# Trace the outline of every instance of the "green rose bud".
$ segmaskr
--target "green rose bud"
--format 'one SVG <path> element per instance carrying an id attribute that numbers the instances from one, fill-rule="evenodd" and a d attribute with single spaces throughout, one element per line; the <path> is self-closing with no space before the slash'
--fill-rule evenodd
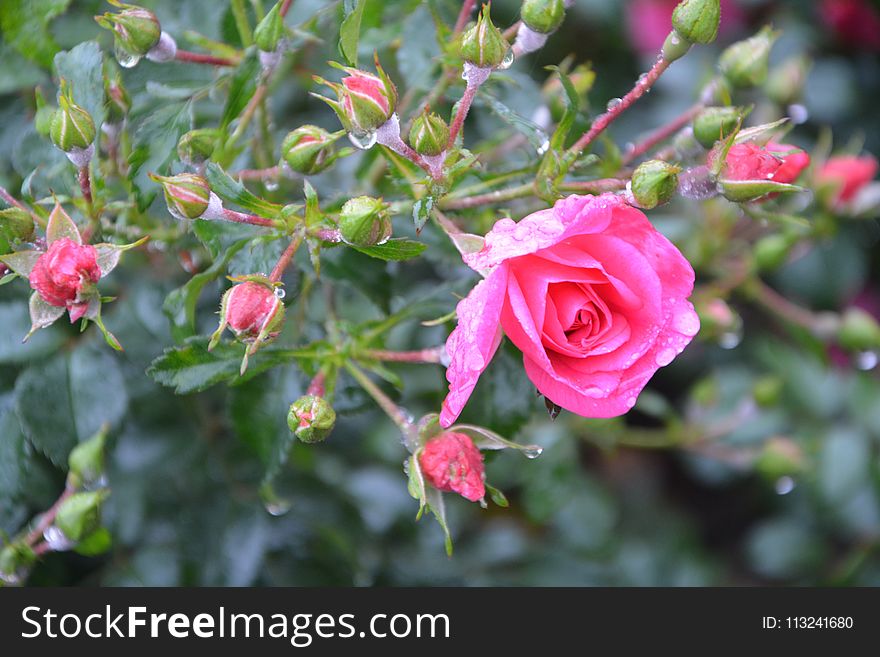
<path id="1" fill-rule="evenodd" d="M 755 469 L 770 481 L 775 481 L 782 477 L 796 474 L 802 470 L 805 460 L 803 452 L 799 445 L 789 438 L 777 436 L 769 439 L 764 445 L 755 463 Z"/>
<path id="2" fill-rule="evenodd" d="M 749 87 L 763 84 L 767 78 L 769 53 L 778 35 L 769 27 L 765 27 L 756 35 L 748 39 L 732 44 L 722 54 L 719 61 L 719 69 L 724 76 L 734 87 Z"/>
<path id="3" fill-rule="evenodd" d="M 651 209 L 670 200 L 678 187 L 678 175 L 680 168 L 660 160 L 650 160 L 639 165 L 632 175 L 631 191 L 638 204 L 645 209 Z"/>
<path id="4" fill-rule="evenodd" d="M 280 1 L 272 8 L 258 24 L 254 31 L 254 40 L 257 46 L 261 51 L 268 52 L 274 52 L 277 48 L 280 39 L 283 33 L 283 19 L 280 13 Z"/>
<path id="5" fill-rule="evenodd" d="M 661 50 L 661 56 L 668 62 L 673 62 L 682 57 L 689 51 L 693 43 L 681 35 L 677 30 L 673 29 L 666 38 Z"/>
<path id="6" fill-rule="evenodd" d="M 68 478 L 68 484 L 74 488 L 79 488 L 86 484 L 94 483 L 100 479 L 104 471 L 104 449 L 107 437 L 107 432 L 103 429 L 89 439 L 78 444 L 71 452 L 68 458 L 69 469 Z"/>
<path id="7" fill-rule="evenodd" d="M 305 443 L 315 443 L 323 441 L 331 432 L 334 427 L 336 419 L 336 413 L 330 404 L 322 397 L 314 395 L 306 395 L 293 402 L 290 407 L 287 421 L 290 429 L 298 439 Z"/>
<path id="8" fill-rule="evenodd" d="M 797 241 L 795 237 L 787 234 L 772 234 L 761 238 L 755 243 L 754 252 L 755 263 L 760 270 L 765 271 L 773 270 L 784 264 L 790 253 L 792 248 Z"/>
<path id="9" fill-rule="evenodd" d="M 803 56 L 794 56 L 773 69 L 770 73 L 764 88 L 769 98 L 780 105 L 789 105 L 795 103 L 801 98 L 805 82 L 811 66 L 810 60 Z"/>
<path id="10" fill-rule="evenodd" d="M 147 54 L 159 41 L 161 34 L 161 27 L 157 18 L 151 11 L 138 6 L 120 3 L 115 0 L 109 0 L 110 4 L 119 7 L 123 10 L 115 14 L 109 13 L 95 17 L 96 22 L 102 27 L 113 31 L 115 47 L 134 57 L 140 58 Z"/>
<path id="11" fill-rule="evenodd" d="M 331 152 L 331 146 L 338 139 L 338 135 L 333 135 L 321 128 L 313 125 L 304 125 L 288 133 L 282 143 L 281 150 L 282 158 L 293 171 L 307 175 L 315 174 L 323 170 L 332 161 L 328 157 Z"/>
<path id="12" fill-rule="evenodd" d="M 549 34 L 557 30 L 563 22 L 565 15 L 565 6 L 563 0 L 524 0 L 520 12 L 523 23 L 533 31 L 543 34 Z"/>
<path id="13" fill-rule="evenodd" d="M 510 47 L 500 30 L 492 22 L 490 16 L 490 5 L 484 5 L 475 25 L 463 34 L 461 43 L 460 52 L 464 60 L 480 68 L 495 68 L 501 64 Z"/>
<path id="14" fill-rule="evenodd" d="M 101 505 L 109 495 L 109 490 L 103 489 L 95 491 L 75 493 L 61 504 L 56 515 L 55 524 L 70 541 L 77 542 L 97 529 L 100 524 L 100 517 Z"/>
<path id="15" fill-rule="evenodd" d="M 708 44 L 714 41 L 717 35 L 721 17 L 720 0 L 684 0 L 676 6 L 672 16 L 672 25 L 679 35 L 691 43 Z"/>
<path id="16" fill-rule="evenodd" d="M 23 542 L 14 542 L 4 546 L 0 550 L 0 588 L 5 584 L 15 585 L 20 583 L 27 571 L 36 562 L 36 556 L 32 548 Z"/>
<path id="17" fill-rule="evenodd" d="M 710 107 L 701 111 L 694 119 L 692 124 L 694 137 L 705 148 L 711 148 L 716 142 L 728 137 L 736 130 L 742 111 L 739 107 Z"/>
<path id="18" fill-rule="evenodd" d="M 343 241 L 354 246 L 365 247 L 381 244 L 388 240 L 392 233 L 392 223 L 387 210 L 388 206 L 382 200 L 367 196 L 361 196 L 348 200 L 342 207 L 339 218 L 339 229 Z"/>
<path id="19" fill-rule="evenodd" d="M 207 128 L 192 130 L 182 135 L 177 144 L 177 150 L 178 156 L 181 161 L 190 165 L 195 165 L 203 163 L 211 157 L 218 143 L 220 132 L 216 129 Z"/>
<path id="20" fill-rule="evenodd" d="M 5 239 L 8 243 L 12 243 L 20 241 L 27 241 L 33 236 L 34 230 L 34 221 L 32 216 L 25 210 L 14 206 L 0 211 L 0 238 Z"/>
<path id="21" fill-rule="evenodd" d="M 446 148 L 449 137 L 449 126 L 438 114 L 426 111 L 415 119 L 410 132 L 409 139 L 411 145 L 418 154 L 430 156 L 436 156 L 442 153 Z"/>
<path id="22" fill-rule="evenodd" d="M 211 193 L 210 185 L 204 177 L 193 174 L 184 173 L 174 176 L 166 177 L 155 174 L 149 174 L 151 179 L 162 185 L 168 210 L 173 216 L 183 219 L 194 219 L 203 215 L 207 209 L 210 201 Z"/>
<path id="23" fill-rule="evenodd" d="M 70 86 L 66 81 L 62 79 L 59 100 L 59 107 L 54 113 L 50 127 L 50 138 L 57 147 L 67 154 L 75 149 L 85 150 L 93 143 L 96 133 L 94 121 L 87 111 L 73 102 Z"/>
<path id="24" fill-rule="evenodd" d="M 868 350 L 880 348 L 880 327 L 875 319 L 868 312 L 856 307 L 851 307 L 844 312 L 841 318 L 837 336 L 839 344 L 846 349 L 857 350 Z"/>

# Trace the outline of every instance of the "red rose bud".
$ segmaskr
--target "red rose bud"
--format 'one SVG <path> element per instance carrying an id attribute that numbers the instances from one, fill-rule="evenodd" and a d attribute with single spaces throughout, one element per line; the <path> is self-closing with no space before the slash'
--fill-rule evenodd
<path id="1" fill-rule="evenodd" d="M 48 305 L 59 307 L 66 307 L 69 311 L 71 323 L 75 322 L 84 315 L 88 307 L 88 301 L 83 297 L 101 277 L 101 271 L 98 265 L 96 248 L 90 245 L 81 245 L 68 238 L 61 238 L 52 242 L 46 252 L 39 256 L 29 276 L 30 285 Z"/>
<path id="2" fill-rule="evenodd" d="M 209 183 L 204 177 L 193 174 L 185 173 L 174 176 L 166 177 L 150 173 L 150 178 L 162 185 L 168 210 L 175 217 L 181 219 L 194 219 L 202 216 L 208 208 L 211 198 L 211 191 Z"/>
<path id="3" fill-rule="evenodd" d="M 277 48 L 283 32 L 283 18 L 280 14 L 280 2 L 278 2 L 265 16 L 257 25 L 254 31 L 254 42 L 261 51 L 266 52 L 274 52 Z"/>
<path id="4" fill-rule="evenodd" d="M 680 168 L 661 160 L 650 160 L 639 165 L 633 174 L 630 189 L 636 202 L 642 209 L 653 209 L 659 205 L 667 203 L 672 197 L 678 186 L 678 175 Z"/>
<path id="5" fill-rule="evenodd" d="M 483 5 L 482 10 L 475 25 L 463 34 L 460 51 L 463 60 L 479 68 L 495 68 L 502 64 L 510 48 L 509 44 L 501 32 L 492 22 L 490 16 L 490 5 Z"/>
<path id="6" fill-rule="evenodd" d="M 311 125 L 304 125 L 288 133 L 282 143 L 281 149 L 282 159 L 293 171 L 307 175 L 315 174 L 323 170 L 332 161 L 329 157 L 332 145 L 338 137 L 317 126 Z"/>
<path id="7" fill-rule="evenodd" d="M 720 23 L 720 17 L 721 13 L 720 0 L 684 0 L 675 7 L 672 16 L 672 24 L 675 31 L 687 41 L 691 43 L 708 44 L 714 41 L 717 35 Z"/>
<path id="8" fill-rule="evenodd" d="M 801 149 L 783 144 L 769 143 L 763 147 L 749 142 L 733 145 L 728 152 L 719 182 L 723 194 L 730 200 L 737 202 L 751 201 L 771 193 L 785 191 L 794 191 L 790 186 L 810 163 L 810 156 Z"/>
<path id="9" fill-rule="evenodd" d="M 854 198 L 858 192 L 874 178 L 878 170 L 878 164 L 877 159 L 870 155 L 860 157 L 852 156 L 839 156 L 830 158 L 816 174 L 817 182 L 821 185 L 827 186 L 833 190 L 831 202 L 832 206 L 839 206 L 848 202 Z"/>
<path id="10" fill-rule="evenodd" d="M 748 39 L 732 44 L 722 54 L 719 61 L 719 69 L 724 76 L 734 87 L 746 87 L 762 85 L 767 80 L 769 53 L 779 34 L 769 27 L 765 27 L 756 35 Z"/>
<path id="11" fill-rule="evenodd" d="M 0 253 L 7 253 L 9 245 L 16 242 L 28 241 L 33 236 L 34 230 L 34 221 L 30 213 L 23 209 L 18 207 L 10 207 L 0 211 L 0 243 L 7 248 L 0 247 Z"/>
<path id="12" fill-rule="evenodd" d="M 334 427 L 336 419 L 336 412 L 325 398 L 315 395 L 305 395 L 291 404 L 287 420 L 290 431 L 302 442 L 311 444 L 323 441 L 331 432 Z"/>
<path id="13" fill-rule="evenodd" d="M 701 111 L 694 119 L 692 125 L 694 137 L 705 148 L 710 148 L 718 141 L 730 136 L 738 126 L 739 120 L 743 113 L 743 109 L 736 107 L 710 107 Z"/>
<path id="14" fill-rule="evenodd" d="M 485 496 L 485 473 L 482 455 L 469 436 L 459 433 L 450 432 L 441 434 L 427 441 L 417 457 L 426 482 L 440 491 L 455 492 L 471 501 L 478 501 Z"/>
<path id="15" fill-rule="evenodd" d="M 161 27 L 155 14 L 148 10 L 138 6 L 120 3 L 115 0 L 108 0 L 111 4 L 123 10 L 117 13 L 108 13 L 94 18 L 101 27 L 114 31 L 114 44 L 118 55 L 122 53 L 127 54 L 129 58 L 121 58 L 120 63 L 124 65 L 133 58 L 135 63 L 144 56 L 159 42 L 161 34 Z"/>
<path id="16" fill-rule="evenodd" d="M 523 23 L 533 31 L 543 34 L 550 34 L 557 30 L 563 22 L 565 15 L 565 6 L 563 0 L 523 0 L 520 13 Z"/>
<path id="17" fill-rule="evenodd" d="M 212 341 L 213 345 L 219 339 L 219 335 L 227 325 L 240 341 L 253 342 L 262 336 L 264 341 L 276 337 L 280 331 L 284 318 L 284 305 L 274 292 L 275 288 L 266 278 L 265 280 L 247 280 L 235 285 L 225 293 L 221 306 L 221 324 Z"/>
<path id="18" fill-rule="evenodd" d="M 445 151 L 449 136 L 449 125 L 436 113 L 425 111 L 414 120 L 409 137 L 410 144 L 417 153 L 428 156 L 436 156 Z"/>
<path id="19" fill-rule="evenodd" d="M 192 130 L 182 135 L 177 144 L 177 153 L 181 161 L 192 166 L 200 164 L 208 160 L 214 152 L 219 140 L 219 130 L 208 128 Z"/>
<path id="20" fill-rule="evenodd" d="M 59 100 L 59 107 L 54 113 L 50 127 L 50 137 L 52 141 L 58 148 L 67 153 L 77 150 L 86 150 L 92 145 L 96 132 L 94 121 L 87 111 L 73 102 L 70 85 L 62 79 Z"/>
<path id="21" fill-rule="evenodd" d="M 341 67 L 348 75 L 342 79 L 341 83 L 331 83 L 319 78 L 314 78 L 319 82 L 331 87 L 337 95 L 336 102 L 321 96 L 316 96 L 330 105 L 334 110 L 347 131 L 359 134 L 373 133 L 377 128 L 385 123 L 393 115 L 397 102 L 397 90 L 376 59 L 377 76 L 351 67 Z"/>
<path id="22" fill-rule="evenodd" d="M 382 200 L 367 196 L 361 196 L 348 200 L 342 207 L 339 218 L 339 229 L 343 241 L 354 246 L 366 247 L 384 243 L 389 239 L 392 233 L 392 225 L 387 206 Z"/>

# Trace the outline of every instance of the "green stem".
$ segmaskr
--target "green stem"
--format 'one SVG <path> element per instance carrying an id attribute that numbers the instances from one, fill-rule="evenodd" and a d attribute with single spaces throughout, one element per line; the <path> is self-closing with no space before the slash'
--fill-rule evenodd
<path id="1" fill-rule="evenodd" d="M 395 404 L 366 374 L 350 361 L 346 361 L 345 368 L 350 374 L 394 422 L 407 437 L 414 428 L 412 423 L 402 409 Z"/>

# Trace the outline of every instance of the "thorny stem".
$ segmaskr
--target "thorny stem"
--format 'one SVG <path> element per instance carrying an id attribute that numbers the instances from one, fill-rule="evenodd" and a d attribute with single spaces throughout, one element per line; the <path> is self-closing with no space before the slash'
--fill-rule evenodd
<path id="1" fill-rule="evenodd" d="M 290 243 L 281 256 L 269 276 L 270 282 L 276 282 L 280 281 L 286 269 L 289 265 L 292 259 L 301 243 L 303 238 L 302 234 L 298 232 L 292 239 Z"/>
<path id="2" fill-rule="evenodd" d="M 667 124 L 658 128 L 647 136 L 641 141 L 628 148 L 622 161 L 622 165 L 626 166 L 649 151 L 662 142 L 670 138 L 691 121 L 704 107 L 703 103 L 697 103 L 689 108 L 684 112 Z"/>
<path id="3" fill-rule="evenodd" d="M 92 191 L 91 186 L 89 166 L 85 165 L 80 167 L 78 173 L 78 180 L 83 197 L 90 209 L 93 203 Z"/>
<path id="4" fill-rule="evenodd" d="M 194 63 L 207 64 L 217 66 L 223 66 L 232 67 L 237 65 L 237 62 L 232 59 L 178 49 L 175 55 L 175 60 Z"/>
<path id="5" fill-rule="evenodd" d="M 65 489 L 51 507 L 41 516 L 39 521 L 35 528 L 25 536 L 25 541 L 27 545 L 32 546 L 42 539 L 44 533 L 54 522 L 61 505 L 76 491 L 72 486 L 65 486 Z"/>
<path id="6" fill-rule="evenodd" d="M 367 358 L 383 361 L 394 362 L 427 363 L 441 363 L 445 352 L 445 346 L 438 346 L 436 347 L 410 351 L 394 351 L 373 349 L 361 351 L 360 355 Z"/>
<path id="7" fill-rule="evenodd" d="M 345 368 L 358 383 L 376 402 L 382 409 L 394 422 L 407 437 L 413 429 L 413 425 L 403 410 L 392 401 L 368 376 L 351 361 L 345 362 Z"/>
<path id="8" fill-rule="evenodd" d="M 521 198 L 534 194 L 534 183 L 527 183 L 521 185 L 505 189 L 491 191 L 483 194 L 458 198 L 449 198 L 443 199 L 440 203 L 440 208 L 446 210 L 459 210 Z"/>
<path id="9" fill-rule="evenodd" d="M 664 58 L 660 57 L 646 74 L 641 76 L 633 88 L 618 102 L 612 105 L 610 109 L 595 119 L 587 132 L 571 146 L 568 152 L 572 159 L 590 145 L 610 124 L 648 91 L 662 74 L 672 63 Z"/>
<path id="10" fill-rule="evenodd" d="M 471 105 L 476 95 L 479 85 L 472 84 L 468 84 L 462 97 L 458 105 L 457 111 L 450 128 L 449 138 L 447 144 L 447 148 L 450 149 L 454 146 L 456 138 L 462 127 Z"/>
<path id="11" fill-rule="evenodd" d="M 275 227 L 278 225 L 276 221 L 270 219 L 236 211 L 234 210 L 223 208 L 223 219 L 233 222 L 248 224 L 266 227 Z"/>
<path id="12" fill-rule="evenodd" d="M 460 34 L 470 19 L 476 4 L 476 0 L 464 0 L 459 14 L 454 27 L 453 34 L 456 35 Z"/>

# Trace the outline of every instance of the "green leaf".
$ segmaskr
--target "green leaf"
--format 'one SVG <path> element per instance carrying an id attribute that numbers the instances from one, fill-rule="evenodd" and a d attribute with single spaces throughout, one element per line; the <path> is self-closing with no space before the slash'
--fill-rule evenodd
<path id="1" fill-rule="evenodd" d="M 21 301 L 0 302 L 0 317 L 2 321 L 3 329 L 0 333 L 0 364 L 9 363 L 23 363 L 35 360 L 55 350 L 63 339 L 62 333 L 56 330 L 46 331 L 41 331 L 22 345 L 22 340 L 30 329 L 31 323 L 29 316 L 27 304 Z"/>
<path id="2" fill-rule="evenodd" d="M 420 232 L 429 219 L 435 204 L 435 199 L 431 196 L 426 196 L 416 201 L 413 206 L 413 218 L 416 231 Z"/>
<path id="3" fill-rule="evenodd" d="M 30 338 L 31 334 L 40 329 L 47 328 L 60 318 L 66 311 L 65 307 L 54 306 L 49 304 L 43 300 L 39 293 L 35 292 L 30 296 L 29 307 L 29 311 L 31 322 L 31 326 L 25 339 Z"/>
<path id="4" fill-rule="evenodd" d="M 206 177 L 213 191 L 222 199 L 236 204 L 248 211 L 266 218 L 274 218 L 278 216 L 283 206 L 260 199 L 246 189 L 242 183 L 233 179 L 216 163 L 209 162 L 206 169 Z"/>
<path id="5" fill-rule="evenodd" d="M 282 234 L 276 233 L 257 237 L 246 242 L 241 250 L 236 253 L 229 263 L 229 272 L 231 276 L 243 276 L 256 273 L 267 273 L 271 271 L 281 256 L 288 242 Z"/>
<path id="6" fill-rule="evenodd" d="M 0 256 L 0 261 L 4 262 L 14 272 L 22 277 L 27 278 L 35 265 L 42 252 L 33 250 L 20 251 L 5 255 Z"/>
<path id="7" fill-rule="evenodd" d="M 25 439 L 14 411 L 14 397 L 11 393 L 0 396 L 0 490 L 4 496 L 9 497 L 19 493 L 25 481 L 29 467 L 28 451 Z"/>
<path id="8" fill-rule="evenodd" d="M 101 527 L 96 530 L 82 539 L 74 549 L 75 553 L 85 556 L 96 556 L 107 552 L 112 546 L 112 537 L 108 529 L 104 527 Z"/>
<path id="9" fill-rule="evenodd" d="M 426 250 L 427 246 L 422 243 L 404 238 L 392 239 L 382 244 L 366 247 L 361 247 L 353 246 L 352 248 L 371 257 L 387 261 L 399 261 L 406 260 L 417 257 Z"/>
<path id="10" fill-rule="evenodd" d="M 344 2 L 344 8 L 345 16 L 340 28 L 339 51 L 342 56 L 349 65 L 356 67 L 358 62 L 358 44 L 361 25 L 366 0 L 357 0 L 357 4 L 352 7 L 352 2 L 348 1 Z"/>
<path id="11" fill-rule="evenodd" d="M 48 245 L 60 239 L 68 239 L 77 244 L 82 244 L 82 239 L 78 227 L 72 219 L 66 212 L 60 204 L 56 204 L 50 215 L 46 229 L 46 238 Z"/>
<path id="12" fill-rule="evenodd" d="M 550 140 L 550 150 L 560 152 L 565 148 L 567 137 L 574 123 L 580 109 L 577 91 L 566 73 L 558 67 L 554 66 L 546 67 L 554 71 L 558 74 L 565 93 L 565 110 Z"/>
<path id="13" fill-rule="evenodd" d="M 124 380 L 114 356 L 99 347 L 81 346 L 68 354 L 59 354 L 45 363 L 30 367 L 19 376 L 15 384 L 16 410 L 26 436 L 33 445 L 59 467 L 66 468 L 69 452 L 78 443 L 94 435 L 104 423 L 115 425 L 125 414 L 128 403 Z"/>
<path id="14" fill-rule="evenodd" d="M 255 230 L 253 226 L 231 222 L 197 219 L 192 222 L 192 231 L 202 244 L 208 249 L 212 258 L 216 259 L 228 249 L 239 243 L 243 243 L 252 238 Z"/>
<path id="15" fill-rule="evenodd" d="M 163 354 L 154 360 L 147 372 L 154 380 L 163 385 L 174 388 L 176 393 L 185 394 L 201 391 L 223 381 L 242 383 L 268 369 L 300 357 L 308 357 L 308 350 L 269 348 L 262 348 L 250 357 L 248 370 L 243 376 L 239 373 L 241 362 L 245 349 L 244 345 L 232 343 L 221 343 L 211 352 L 207 351 L 208 338 L 198 336 L 189 339 L 181 346 L 166 349 Z"/>
<path id="16" fill-rule="evenodd" d="M 503 103 L 487 94 L 485 94 L 485 101 L 493 113 L 521 134 L 525 136 L 533 148 L 539 153 L 543 153 L 548 147 L 549 143 L 547 134 L 542 128 L 532 121 L 525 118 L 512 110 Z"/>
<path id="17" fill-rule="evenodd" d="M 254 95 L 261 76 L 261 66 L 257 50 L 252 50 L 242 61 L 236 69 L 232 77 L 226 103 L 224 109 L 220 126 L 220 131 L 225 131 L 231 122 L 240 115 Z"/>
<path id="18" fill-rule="evenodd" d="M 103 78 L 103 55 L 99 44 L 95 41 L 87 41 L 79 44 L 70 50 L 58 53 L 54 58 L 55 68 L 59 77 L 67 80 L 71 87 L 74 102 L 87 110 L 94 122 L 96 127 L 100 128 L 106 115 Z M 101 133 L 99 128 L 96 132 L 96 140 Z"/>
<path id="19" fill-rule="evenodd" d="M 0 5 L 0 30 L 3 34 L 4 40 L 25 57 L 48 69 L 51 65 L 53 56 L 59 49 L 48 28 L 49 22 L 67 9 L 71 0 L 4 0 Z"/>

